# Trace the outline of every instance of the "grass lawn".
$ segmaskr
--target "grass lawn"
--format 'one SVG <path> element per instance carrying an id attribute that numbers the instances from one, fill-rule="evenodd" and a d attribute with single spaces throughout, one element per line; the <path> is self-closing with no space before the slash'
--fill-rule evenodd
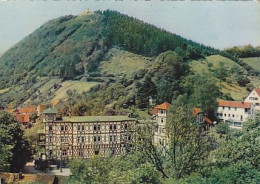
<path id="1" fill-rule="evenodd" d="M 229 83 L 231 84 L 224 82 L 223 82 L 219 85 L 221 85 L 221 92 L 226 94 L 230 94 L 231 97 L 236 101 L 240 101 L 244 100 L 247 96 L 248 95 L 248 91 L 247 91 L 246 87 L 242 87 L 240 86 L 236 83 Z"/>
<path id="2" fill-rule="evenodd" d="M 59 83 L 63 86 L 55 92 L 55 95 L 53 99 L 63 99 L 67 97 L 66 91 L 69 90 L 76 90 L 79 94 L 85 91 L 85 92 L 89 90 L 92 87 L 100 83 L 96 82 L 88 82 L 78 81 L 74 81 L 68 80 L 70 81 L 66 81 L 61 83 Z"/>
<path id="3" fill-rule="evenodd" d="M 110 59 L 107 61 L 102 61 L 100 69 L 102 74 L 112 74 L 117 76 L 118 75 L 126 74 L 130 75 L 138 70 L 147 68 L 148 67 L 150 63 L 149 58 L 137 55 L 134 54 L 123 50 L 113 49 L 111 49 L 110 53 L 109 51 Z"/>
<path id="4" fill-rule="evenodd" d="M 195 60 L 191 61 L 189 65 L 190 65 L 192 71 L 202 74 L 203 73 L 208 73 L 209 69 L 208 65 L 211 64 L 212 64 L 212 69 L 214 69 L 218 68 L 220 63 L 223 62 L 225 67 L 228 69 L 232 68 L 234 66 L 238 66 L 236 67 L 243 68 L 240 65 L 235 62 L 234 61 L 222 56 L 218 55 L 211 55 L 213 56 L 209 56 L 204 59 L 200 60 Z"/>
<path id="5" fill-rule="evenodd" d="M 0 94 L 4 93 L 8 91 L 9 91 L 10 88 L 4 88 L 6 89 L 2 89 L 0 90 Z"/>
<path id="6" fill-rule="evenodd" d="M 252 67 L 256 70 L 260 71 L 260 57 L 253 57 L 251 58 L 241 58 L 243 61 Z"/>
<path id="7" fill-rule="evenodd" d="M 211 64 L 212 64 L 212 69 L 216 69 L 218 68 L 220 63 L 223 62 L 225 67 L 228 69 L 232 68 L 232 67 L 236 66 L 242 69 L 246 74 L 246 72 L 242 67 L 232 60 L 229 59 L 219 55 L 213 55 L 211 56 L 205 58 L 205 59 L 196 61 L 198 60 L 191 61 L 189 65 L 190 65 L 192 71 L 196 73 L 202 74 L 205 73 L 205 74 L 209 73 L 209 69 L 208 65 Z M 225 93 L 226 94 L 230 94 L 230 95 L 234 100 L 239 101 L 243 100 L 248 94 L 248 92 L 246 89 L 246 87 L 242 87 L 237 84 L 237 82 L 230 80 L 233 81 L 228 83 L 223 81 L 220 83 L 219 81 L 218 85 L 220 86 L 221 92 Z"/>

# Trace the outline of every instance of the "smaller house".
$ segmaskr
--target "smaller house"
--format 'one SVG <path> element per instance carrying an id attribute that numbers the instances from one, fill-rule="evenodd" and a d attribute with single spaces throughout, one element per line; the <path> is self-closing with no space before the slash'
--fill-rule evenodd
<path id="1" fill-rule="evenodd" d="M 15 117 L 16 120 L 24 125 L 28 125 L 29 122 L 30 124 L 30 115 L 28 114 L 17 114 Z"/>
<path id="2" fill-rule="evenodd" d="M 201 124 L 212 125 L 213 123 L 204 113 L 200 108 L 193 108 L 192 111 L 192 115 L 196 117 L 197 122 Z"/>
<path id="3" fill-rule="evenodd" d="M 244 122 L 248 119 L 250 119 L 254 118 L 255 111 L 254 110 L 254 104 L 249 102 L 230 101 L 219 101 L 218 103 L 217 116 L 219 120 L 230 122 L 231 127 L 236 128 L 241 128 L 243 123 Z"/>
<path id="4" fill-rule="evenodd" d="M 246 102 L 253 103 L 255 107 L 255 110 L 260 111 L 260 88 L 257 88 L 255 89 L 248 95 L 244 101 Z"/>

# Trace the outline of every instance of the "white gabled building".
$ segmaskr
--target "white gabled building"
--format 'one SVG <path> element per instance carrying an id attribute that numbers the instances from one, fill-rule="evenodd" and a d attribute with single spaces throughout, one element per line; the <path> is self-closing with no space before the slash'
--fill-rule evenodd
<path id="1" fill-rule="evenodd" d="M 168 140 L 165 127 L 166 127 L 166 123 L 167 111 L 170 107 L 170 104 L 166 102 L 165 103 L 155 106 L 153 110 L 152 111 L 153 117 L 156 121 L 155 127 L 154 138 L 154 144 L 158 146 L 166 147 L 167 141 Z"/>
<path id="2" fill-rule="evenodd" d="M 255 89 L 249 94 L 245 100 L 245 102 L 249 102 L 254 104 L 255 106 L 255 110 L 256 110 L 260 111 L 260 88 L 257 88 Z"/>
<path id="3" fill-rule="evenodd" d="M 254 118 L 254 113 L 255 115 L 254 108 L 254 104 L 249 102 L 228 101 L 219 101 L 218 103 L 217 116 L 219 120 L 227 121 L 231 123 L 230 126 L 235 128 L 238 127 L 238 128 L 242 127 L 243 121 L 244 123 L 247 119 L 251 119 Z"/>

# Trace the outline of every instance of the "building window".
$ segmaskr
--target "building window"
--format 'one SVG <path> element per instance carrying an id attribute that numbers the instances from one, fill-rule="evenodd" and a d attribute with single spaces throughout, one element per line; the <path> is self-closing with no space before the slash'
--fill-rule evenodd
<path id="1" fill-rule="evenodd" d="M 84 131 L 84 125 L 78 125 L 77 128 L 78 131 Z"/>
<path id="2" fill-rule="evenodd" d="M 52 140 L 52 137 L 49 137 L 49 141 L 51 144 Z"/>
<path id="3" fill-rule="evenodd" d="M 94 142 L 100 142 L 101 141 L 101 137 L 99 136 L 94 136 Z"/>
<path id="4" fill-rule="evenodd" d="M 222 107 L 224 111 L 225 108 L 226 107 Z"/>
<path id="5" fill-rule="evenodd" d="M 63 136 L 60 138 L 60 139 L 62 143 L 64 142 L 68 142 L 68 138 Z"/>
<path id="6" fill-rule="evenodd" d="M 230 114 L 228 114 L 228 117 L 230 117 Z"/>
<path id="7" fill-rule="evenodd" d="M 254 100 L 254 97 L 249 97 L 249 100 Z"/>
<path id="8" fill-rule="evenodd" d="M 116 141 L 116 135 L 111 135 L 110 138 L 110 142 L 112 142 Z"/>
<path id="9" fill-rule="evenodd" d="M 234 122 L 234 126 L 241 127 L 242 125 L 242 123 L 240 122 Z"/>
<path id="10" fill-rule="evenodd" d="M 226 117 L 226 114 L 223 115 Z"/>
<path id="11" fill-rule="evenodd" d="M 67 150 L 63 150 L 62 152 L 62 156 L 67 156 Z"/>
<path id="12" fill-rule="evenodd" d="M 117 126 L 116 128 L 116 124 L 113 125 L 112 123 L 110 126 L 110 130 L 116 130 Z"/>
<path id="13" fill-rule="evenodd" d="M 85 141 L 85 137 L 81 136 L 83 137 L 78 136 L 80 137 L 77 137 L 77 142 L 80 143 L 84 143 Z"/>
<path id="14" fill-rule="evenodd" d="M 124 129 L 127 129 L 128 128 L 128 124 L 125 124 L 124 127 Z"/>
<path id="15" fill-rule="evenodd" d="M 240 120 L 243 121 L 243 115 L 241 115 Z"/>
<path id="16" fill-rule="evenodd" d="M 161 117 L 161 123 L 165 122 L 164 121 L 163 117 L 162 119 Z"/>
<path id="17" fill-rule="evenodd" d="M 259 106 L 259 103 L 254 104 L 257 106 Z"/>
<path id="18" fill-rule="evenodd" d="M 131 141 L 132 137 L 131 139 L 131 135 L 128 136 L 128 141 Z"/>
<path id="19" fill-rule="evenodd" d="M 94 154 L 97 155 L 99 155 L 99 150 L 95 150 Z"/>
<path id="20" fill-rule="evenodd" d="M 61 125 L 61 131 L 68 131 L 68 125 Z"/>
<path id="21" fill-rule="evenodd" d="M 232 117 L 234 118 L 235 116 L 233 113 Z"/>
<path id="22" fill-rule="evenodd" d="M 49 126 L 49 131 L 50 131 L 54 130 L 52 129 L 52 125 Z"/>
<path id="23" fill-rule="evenodd" d="M 78 154 L 79 156 L 83 156 L 83 151 L 84 150 L 80 149 Z"/>
<path id="24" fill-rule="evenodd" d="M 101 127 L 100 125 L 94 125 L 94 131 L 100 131 Z"/>
<path id="25" fill-rule="evenodd" d="M 231 107 L 228 107 L 228 110 L 231 110 Z"/>

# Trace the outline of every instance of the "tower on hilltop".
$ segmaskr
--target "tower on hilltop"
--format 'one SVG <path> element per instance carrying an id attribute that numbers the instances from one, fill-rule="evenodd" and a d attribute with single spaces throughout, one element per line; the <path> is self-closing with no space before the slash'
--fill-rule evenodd
<path id="1" fill-rule="evenodd" d="M 89 15 L 93 14 L 89 9 L 88 7 L 87 7 L 84 12 L 81 13 L 80 16 L 85 15 Z"/>

